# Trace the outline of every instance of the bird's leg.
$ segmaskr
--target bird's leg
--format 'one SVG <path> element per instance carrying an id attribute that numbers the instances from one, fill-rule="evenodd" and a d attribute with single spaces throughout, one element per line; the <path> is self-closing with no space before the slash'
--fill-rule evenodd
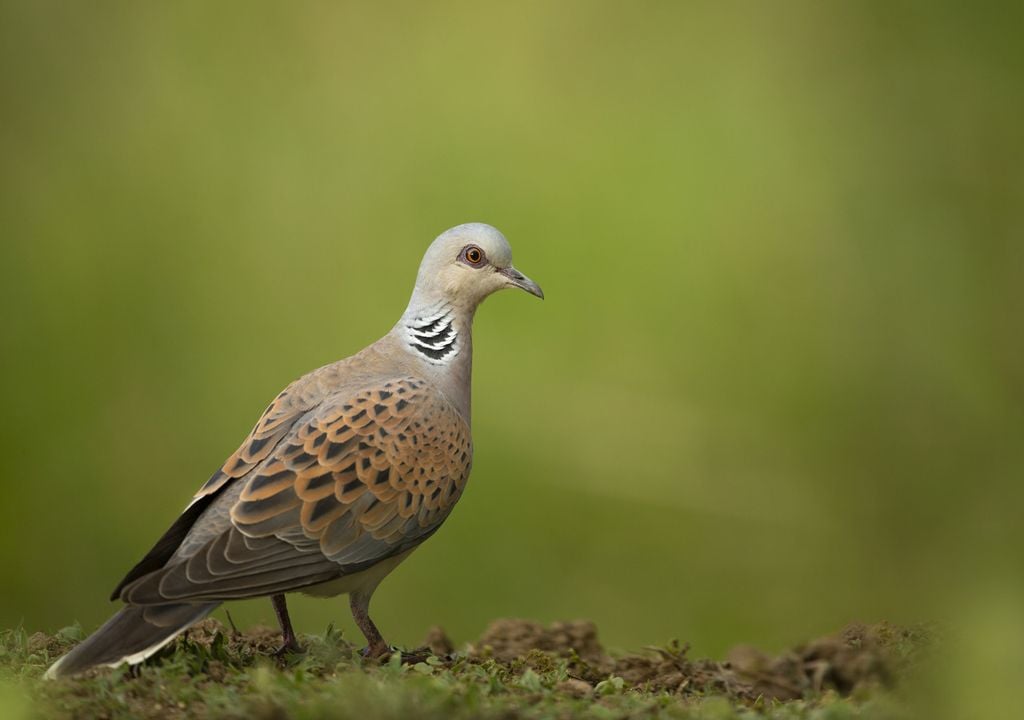
<path id="1" fill-rule="evenodd" d="M 283 640 L 283 645 L 276 651 L 275 655 L 281 656 L 289 652 L 294 653 L 302 652 L 302 649 L 298 642 L 291 623 L 286 603 L 286 599 L 284 594 L 278 594 L 271 597 L 272 604 L 278 621 L 281 628 Z"/>
<path id="2" fill-rule="evenodd" d="M 363 656 L 372 659 L 379 659 L 390 654 L 391 649 L 369 616 L 368 610 L 373 588 L 368 592 L 357 591 L 350 593 L 350 607 L 354 621 L 367 640 L 368 646 L 363 651 Z"/>

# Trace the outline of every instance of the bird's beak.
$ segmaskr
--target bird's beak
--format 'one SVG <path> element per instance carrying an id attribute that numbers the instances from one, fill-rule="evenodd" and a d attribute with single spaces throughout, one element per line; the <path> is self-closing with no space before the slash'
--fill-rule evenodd
<path id="1" fill-rule="evenodd" d="M 513 267 L 499 268 L 498 272 L 505 276 L 508 280 L 510 284 L 522 289 L 534 296 L 544 299 L 544 293 L 540 286 L 535 282 L 517 270 Z"/>

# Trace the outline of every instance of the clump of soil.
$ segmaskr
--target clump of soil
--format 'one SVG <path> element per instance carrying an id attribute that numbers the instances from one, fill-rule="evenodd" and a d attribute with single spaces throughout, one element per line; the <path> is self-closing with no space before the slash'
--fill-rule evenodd
<path id="1" fill-rule="evenodd" d="M 553 623 L 546 627 L 540 623 L 527 620 L 500 619 L 491 623 L 480 638 L 470 646 L 470 653 L 477 656 L 492 657 L 500 661 L 509 662 L 527 655 L 532 649 L 564 656 L 571 652 L 589 663 L 601 663 L 605 658 L 605 653 L 597 638 L 597 628 L 593 622 L 581 620 Z"/>
<path id="2" fill-rule="evenodd" d="M 68 641 L 73 638 L 66 638 L 59 635 L 51 635 L 41 632 L 37 632 L 29 636 L 26 645 L 26 650 L 29 655 L 33 655 L 43 653 L 50 657 L 58 656 L 64 653 L 71 643 Z M 75 639 L 79 640 L 83 637 L 76 637 Z"/>
<path id="3" fill-rule="evenodd" d="M 676 642 L 641 653 L 612 657 L 600 645 L 595 624 L 585 621 L 555 623 L 546 627 L 533 621 L 504 619 L 493 622 L 477 642 L 469 645 L 470 656 L 513 662 L 539 652 L 568 660 L 573 679 L 593 684 L 614 675 L 622 678 L 628 686 L 672 693 L 716 693 L 743 700 L 755 700 L 759 697 L 782 700 L 796 699 L 831 689 L 845 696 L 862 687 L 876 685 L 890 686 L 917 659 L 922 649 L 930 643 L 928 632 L 902 629 L 885 624 L 871 625 L 853 624 L 838 633 L 808 642 L 775 656 L 744 645 L 731 650 L 725 662 L 688 658 L 689 646 Z"/>
<path id="4" fill-rule="evenodd" d="M 211 646 L 216 642 L 222 642 L 229 653 L 245 658 L 250 657 L 254 658 L 270 656 L 277 652 L 282 643 L 281 631 L 261 626 L 255 626 L 243 632 L 226 628 L 217 619 L 207 618 L 188 629 L 184 635 L 185 641 L 201 646 Z"/>
<path id="5" fill-rule="evenodd" d="M 863 686 L 874 685 L 891 686 L 902 672 L 909 668 L 918 658 L 922 649 L 929 643 L 929 634 L 920 629 L 913 630 L 896 628 L 887 624 L 869 625 L 853 624 L 836 634 L 817 639 L 773 657 L 748 646 L 735 647 L 728 655 L 728 664 L 760 694 L 781 699 L 793 699 L 832 688 L 841 694 L 849 694 Z"/>

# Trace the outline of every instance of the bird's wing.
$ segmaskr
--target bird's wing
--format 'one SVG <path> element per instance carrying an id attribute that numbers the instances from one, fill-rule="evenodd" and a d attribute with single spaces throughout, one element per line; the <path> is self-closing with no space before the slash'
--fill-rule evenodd
<path id="1" fill-rule="evenodd" d="M 144 576 L 165 566 L 178 551 L 183 541 L 192 532 L 193 526 L 230 482 L 243 477 L 268 456 L 302 416 L 320 403 L 323 396 L 317 381 L 317 373 L 312 373 L 292 383 L 274 399 L 240 447 L 200 489 L 186 509 L 144 557 L 130 570 L 113 591 L 111 599 L 117 599 L 127 585 Z"/>
<path id="2" fill-rule="evenodd" d="M 446 399 L 420 380 L 408 378 L 385 382 L 351 396 L 339 396 L 306 413 L 271 453 L 249 473 L 230 511 L 230 522 L 200 519 L 189 535 L 205 540 L 196 552 L 124 587 L 120 598 L 134 604 L 241 598 L 295 590 L 361 570 L 414 547 L 439 528 L 464 489 L 472 460 L 469 427 Z"/>

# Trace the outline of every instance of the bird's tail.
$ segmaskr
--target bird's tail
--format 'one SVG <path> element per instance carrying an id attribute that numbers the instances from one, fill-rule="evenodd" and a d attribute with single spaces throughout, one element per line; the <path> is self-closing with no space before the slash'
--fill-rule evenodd
<path id="1" fill-rule="evenodd" d="M 217 607 L 219 602 L 200 604 L 172 604 L 156 606 L 127 606 L 114 615 L 100 628 L 49 668 L 45 677 L 51 679 L 72 675 L 97 666 L 117 667 L 123 663 L 136 664 L 151 656 L 168 643 L 178 634 L 205 617 Z"/>

